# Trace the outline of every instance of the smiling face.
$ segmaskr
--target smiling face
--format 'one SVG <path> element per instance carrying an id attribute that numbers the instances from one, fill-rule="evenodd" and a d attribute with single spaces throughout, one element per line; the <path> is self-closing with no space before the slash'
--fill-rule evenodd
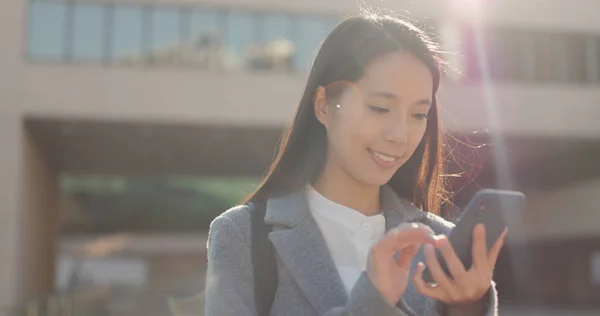
<path id="1" fill-rule="evenodd" d="M 325 168 L 333 168 L 362 185 L 373 186 L 386 184 L 400 167 L 412 156 L 423 137 L 427 126 L 427 115 L 432 103 L 433 79 L 430 69 L 417 57 L 409 53 L 390 53 L 374 60 L 365 67 L 364 76 L 355 84 L 348 84 L 334 104 L 327 104 L 325 89 L 318 89 L 315 98 L 315 116 L 327 129 L 328 147 L 327 158 Z"/>

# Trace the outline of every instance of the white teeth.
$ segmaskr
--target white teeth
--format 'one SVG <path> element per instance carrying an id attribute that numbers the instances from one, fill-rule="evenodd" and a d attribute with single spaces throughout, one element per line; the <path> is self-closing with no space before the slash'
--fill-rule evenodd
<path id="1" fill-rule="evenodd" d="M 380 159 L 386 162 L 392 162 L 396 160 L 398 158 L 396 157 L 389 156 L 375 151 L 372 151 L 373 154 Z"/>

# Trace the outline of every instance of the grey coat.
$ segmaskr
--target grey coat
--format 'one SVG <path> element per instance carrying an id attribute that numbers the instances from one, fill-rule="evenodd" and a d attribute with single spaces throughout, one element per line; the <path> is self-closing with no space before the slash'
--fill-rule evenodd
<path id="1" fill-rule="evenodd" d="M 444 305 L 416 292 L 414 284 L 410 282 L 398 306 L 392 306 L 382 297 L 364 272 L 348 296 L 318 226 L 309 211 L 303 191 L 267 200 L 265 222 L 274 226 L 274 231 L 268 235 L 275 248 L 278 268 L 278 287 L 270 315 L 294 315 L 357 316 L 361 315 L 398 316 L 420 315 L 443 316 Z M 229 315 L 246 316 L 257 315 L 254 298 L 250 240 L 251 227 L 249 205 L 233 207 L 214 220 L 210 228 L 208 244 L 208 263 L 205 314 L 209 316 L 222 316 Z M 431 214 L 419 210 L 409 202 L 399 198 L 389 187 L 383 186 L 382 191 L 382 206 L 388 230 L 404 222 L 415 221 L 427 223 L 437 234 L 446 234 L 453 228 L 453 224 Z M 496 288 L 492 286 L 487 302 L 487 316 L 497 316 Z M 420 251 L 413 262 L 412 270 L 417 262 L 425 260 Z"/>

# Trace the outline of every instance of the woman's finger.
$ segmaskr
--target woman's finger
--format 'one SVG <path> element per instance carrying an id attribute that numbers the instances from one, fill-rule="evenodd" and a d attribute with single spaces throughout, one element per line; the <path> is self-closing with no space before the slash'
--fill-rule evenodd
<path id="1" fill-rule="evenodd" d="M 419 262 L 416 267 L 416 270 L 413 276 L 413 282 L 417 291 L 426 296 L 439 300 L 443 298 L 443 292 L 438 285 L 431 285 L 424 281 L 423 277 L 423 273 L 425 269 L 425 265 L 421 262 Z"/>
<path id="2" fill-rule="evenodd" d="M 506 235 L 507 235 L 508 229 L 509 228 L 505 228 L 500 236 L 488 253 L 488 260 L 490 267 L 494 267 L 496 263 L 501 250 L 504 244 Z"/>
<path id="3" fill-rule="evenodd" d="M 420 245 L 424 243 L 429 243 L 433 242 L 433 238 L 430 233 L 428 229 L 419 225 L 415 223 L 415 224 L 408 226 L 404 226 L 396 228 L 390 231 L 384 238 L 381 242 L 382 246 L 389 251 L 396 252 L 405 248 L 412 245 Z"/>
<path id="4" fill-rule="evenodd" d="M 427 265 L 435 283 L 439 285 L 444 292 L 450 291 L 452 288 L 452 283 L 451 281 L 443 270 L 436 256 L 434 247 L 430 243 L 424 246 L 424 251 Z"/>
<path id="5" fill-rule="evenodd" d="M 447 265 L 448 269 L 452 276 L 456 280 L 462 280 L 467 272 L 463 264 L 456 254 L 452 246 L 446 237 L 442 237 L 436 241 L 437 244 Z"/>
<path id="6" fill-rule="evenodd" d="M 402 268 L 409 269 L 411 264 L 414 257 L 417 253 L 420 247 L 420 245 L 412 245 L 408 247 L 407 247 L 402 250 L 401 251 L 397 259 L 396 260 L 397 265 Z"/>
<path id="7" fill-rule="evenodd" d="M 474 227 L 473 232 L 472 256 L 473 260 L 473 268 L 477 271 L 487 271 L 489 268 L 488 258 L 487 254 L 486 237 L 485 226 L 481 222 Z"/>

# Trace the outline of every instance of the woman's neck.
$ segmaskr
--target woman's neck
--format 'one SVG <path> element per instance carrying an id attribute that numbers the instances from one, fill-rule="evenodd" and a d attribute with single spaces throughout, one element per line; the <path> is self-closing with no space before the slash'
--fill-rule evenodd
<path id="1" fill-rule="evenodd" d="M 342 168 L 333 168 L 327 165 L 322 174 L 313 185 L 316 190 L 322 195 L 330 200 L 360 212 L 366 216 L 373 216 L 381 213 L 380 198 L 380 186 L 368 186 L 361 183 L 347 174 Z"/>

